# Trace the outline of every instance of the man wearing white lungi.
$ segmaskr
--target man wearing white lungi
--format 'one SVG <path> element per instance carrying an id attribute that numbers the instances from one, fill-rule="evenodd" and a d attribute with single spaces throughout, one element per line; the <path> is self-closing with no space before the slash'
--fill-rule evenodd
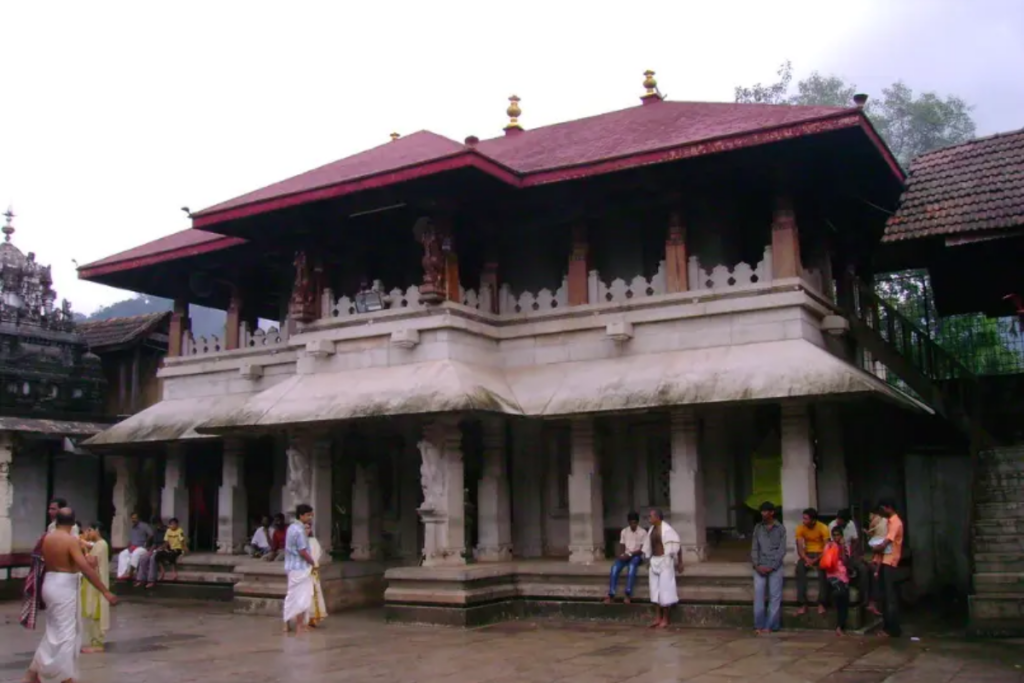
<path id="1" fill-rule="evenodd" d="M 134 512 L 130 517 L 131 527 L 129 531 L 129 545 L 118 554 L 117 577 L 119 581 L 127 581 L 138 568 L 141 558 L 149 552 L 148 546 L 154 535 L 154 530 L 150 525 L 140 521 L 138 514 Z"/>
<path id="2" fill-rule="evenodd" d="M 46 630 L 24 680 L 36 683 L 58 683 L 75 679 L 78 675 L 78 658 L 81 645 L 80 616 L 80 587 L 82 574 L 112 606 L 118 601 L 103 583 L 97 572 L 83 555 L 80 542 L 70 533 L 75 523 L 73 510 L 61 507 L 55 519 L 55 530 L 47 534 L 42 543 L 42 551 L 46 570 L 41 593 L 42 600 L 45 604 Z"/>
<path id="3" fill-rule="evenodd" d="M 668 626 L 671 607 L 678 602 L 676 579 L 677 564 L 681 570 L 681 542 L 678 533 L 663 520 L 663 514 L 660 510 L 652 509 L 649 514 L 651 526 L 644 542 L 643 551 L 644 557 L 649 560 L 649 585 L 650 599 L 654 603 L 656 617 L 650 626 L 654 628 L 664 628 Z"/>
<path id="4" fill-rule="evenodd" d="M 283 609 L 284 632 L 288 632 L 290 622 L 294 621 L 296 634 L 304 633 L 307 614 L 312 610 L 314 597 L 314 577 L 312 573 L 316 563 L 310 552 L 306 529 L 306 525 L 312 523 L 313 509 L 307 504 L 299 504 L 296 509 L 296 519 L 289 527 L 286 533 L 284 552 L 284 568 L 287 575 L 288 587 Z"/>

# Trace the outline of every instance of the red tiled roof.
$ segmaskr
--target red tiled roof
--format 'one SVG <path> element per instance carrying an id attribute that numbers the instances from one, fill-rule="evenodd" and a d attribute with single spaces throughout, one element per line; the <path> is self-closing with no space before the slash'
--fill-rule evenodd
<path id="1" fill-rule="evenodd" d="M 159 312 L 78 323 L 75 328 L 85 339 L 91 351 L 106 347 L 115 346 L 131 342 L 141 336 L 149 333 L 160 325 L 172 313 L 168 312 Z"/>
<path id="2" fill-rule="evenodd" d="M 245 243 L 243 238 L 229 237 L 201 230 L 187 229 L 79 267 L 79 275 L 82 279 L 129 267 L 139 267 L 151 263 L 153 259 L 173 253 L 173 259 L 205 253 Z"/>
<path id="3" fill-rule="evenodd" d="M 894 242 L 931 236 L 970 233 L 976 235 L 1024 226 L 1024 130 L 980 139 L 921 155 L 911 163 L 907 185 L 896 212 L 887 222 L 883 242 Z"/>
<path id="4" fill-rule="evenodd" d="M 523 174 L 581 165 L 714 139 L 850 113 L 846 108 L 730 103 L 677 102 L 663 101 L 529 130 L 520 135 L 498 137 L 479 142 L 478 151 Z"/>

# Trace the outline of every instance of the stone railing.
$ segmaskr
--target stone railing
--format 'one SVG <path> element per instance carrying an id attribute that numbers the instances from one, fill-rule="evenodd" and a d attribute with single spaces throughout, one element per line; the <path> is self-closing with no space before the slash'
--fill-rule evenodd
<path id="1" fill-rule="evenodd" d="M 649 280 L 639 275 L 628 281 L 618 278 L 613 280 L 607 285 L 600 279 L 598 271 L 590 271 L 588 279 L 588 298 L 591 303 L 601 304 L 606 303 L 626 303 L 638 299 L 667 293 L 665 274 L 665 262 L 661 261 L 654 275 Z"/>
<path id="2" fill-rule="evenodd" d="M 772 257 L 771 246 L 765 248 L 763 258 L 755 266 L 742 262 L 731 268 L 724 265 L 717 265 L 709 269 L 704 269 L 696 256 L 690 256 L 688 263 L 688 283 L 690 291 L 703 290 L 718 290 L 766 285 L 772 282 Z"/>
<path id="3" fill-rule="evenodd" d="M 250 333 L 247 324 L 241 323 L 239 331 L 239 341 L 240 349 L 257 349 L 285 345 L 288 339 L 286 331 L 273 326 L 267 329 L 258 328 Z M 227 350 L 223 339 L 216 335 L 194 337 L 189 331 L 183 335 L 182 356 L 195 356 L 211 354 Z"/>
<path id="4" fill-rule="evenodd" d="M 335 299 L 332 289 L 325 289 L 322 298 L 321 319 L 328 320 L 350 317 L 357 315 L 354 297 L 343 295 Z M 420 301 L 419 289 L 415 284 L 406 289 L 394 288 L 387 292 L 382 292 L 385 309 L 407 309 L 412 310 L 426 308 Z"/>
<path id="5" fill-rule="evenodd" d="M 553 310 L 568 307 L 568 283 L 567 278 L 563 278 L 561 286 L 554 291 L 546 288 L 540 290 L 535 294 L 531 292 L 513 293 L 509 285 L 504 283 L 499 289 L 498 302 L 499 315 L 512 315 Z"/>

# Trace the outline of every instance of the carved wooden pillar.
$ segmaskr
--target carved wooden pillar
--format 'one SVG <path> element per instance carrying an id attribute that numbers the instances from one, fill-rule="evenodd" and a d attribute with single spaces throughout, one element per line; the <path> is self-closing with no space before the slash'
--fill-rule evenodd
<path id="1" fill-rule="evenodd" d="M 587 239 L 586 223 L 580 223 L 573 228 L 573 241 L 568 270 L 568 305 L 573 306 L 588 303 L 589 246 Z"/>
<path id="2" fill-rule="evenodd" d="M 494 261 L 489 261 L 484 264 L 480 277 L 480 296 L 481 298 L 480 309 L 495 314 L 499 313 L 498 306 L 498 263 Z"/>
<path id="3" fill-rule="evenodd" d="M 440 216 L 437 221 L 438 229 L 441 241 L 442 251 L 444 255 L 444 281 L 445 299 L 461 303 L 461 298 L 458 255 L 456 251 L 452 221 L 450 216 Z"/>
<path id="4" fill-rule="evenodd" d="M 688 257 L 686 243 L 686 228 L 681 211 L 677 209 L 671 212 L 669 220 L 665 254 L 666 274 L 666 288 L 668 293 L 688 291 Z"/>
<path id="5" fill-rule="evenodd" d="M 438 304 L 446 297 L 447 289 L 445 278 L 446 264 L 446 258 L 442 248 L 442 238 L 437 227 L 429 217 L 423 217 L 418 219 L 413 229 L 416 240 L 423 246 L 424 254 L 422 259 L 423 273 L 423 281 L 419 288 L 420 292 L 420 303 L 429 304 Z"/>
<path id="6" fill-rule="evenodd" d="M 237 286 L 232 286 L 232 291 L 227 312 L 224 348 L 227 350 L 234 350 L 240 348 L 240 327 L 242 322 L 243 308 L 243 302 L 241 293 Z"/>
<path id="7" fill-rule="evenodd" d="M 175 299 L 173 306 L 173 310 L 170 323 L 168 346 L 168 357 L 177 357 L 182 355 L 183 345 L 183 337 L 190 329 L 190 323 L 188 302 L 182 299 Z"/>
<path id="8" fill-rule="evenodd" d="M 294 264 L 295 270 L 295 279 L 289 303 L 288 317 L 295 322 L 308 323 L 317 319 L 320 311 L 319 299 L 313 271 L 304 251 L 298 251 L 295 256 Z"/>
<path id="9" fill-rule="evenodd" d="M 781 194 L 776 200 L 772 226 L 772 245 L 773 279 L 790 278 L 798 277 L 801 273 L 801 262 L 799 236 L 791 199 L 787 196 Z"/>

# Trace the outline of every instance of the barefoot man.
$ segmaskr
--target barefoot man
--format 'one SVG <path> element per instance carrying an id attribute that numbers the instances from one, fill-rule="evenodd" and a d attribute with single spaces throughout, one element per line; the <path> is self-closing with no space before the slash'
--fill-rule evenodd
<path id="1" fill-rule="evenodd" d="M 42 548 L 46 571 L 41 596 L 46 608 L 46 631 L 25 677 L 26 681 L 37 683 L 52 683 L 72 681 L 78 677 L 78 659 L 81 640 L 79 612 L 80 584 L 82 574 L 100 592 L 104 599 L 113 606 L 118 600 L 102 582 L 96 571 L 83 554 L 80 543 L 71 533 L 75 524 L 74 511 L 64 506 L 55 515 L 55 529 L 44 538 Z"/>
<path id="2" fill-rule="evenodd" d="M 676 531 L 663 520 L 663 514 L 660 510 L 652 509 L 649 515 L 651 525 L 643 547 L 643 554 L 649 561 L 649 585 L 650 599 L 654 603 L 656 617 L 650 627 L 663 628 L 668 626 L 671 607 L 678 602 L 676 579 L 676 568 L 681 548 L 680 538 Z"/>
<path id="3" fill-rule="evenodd" d="M 310 552 L 306 529 L 306 525 L 312 523 L 313 509 L 307 504 L 299 504 L 296 509 L 296 518 L 286 531 L 284 566 L 287 576 L 288 586 L 283 609 L 284 631 L 288 631 L 289 623 L 294 620 L 296 635 L 306 630 L 305 622 L 307 613 L 311 612 L 314 596 L 314 579 L 312 571 L 316 563 Z"/>

